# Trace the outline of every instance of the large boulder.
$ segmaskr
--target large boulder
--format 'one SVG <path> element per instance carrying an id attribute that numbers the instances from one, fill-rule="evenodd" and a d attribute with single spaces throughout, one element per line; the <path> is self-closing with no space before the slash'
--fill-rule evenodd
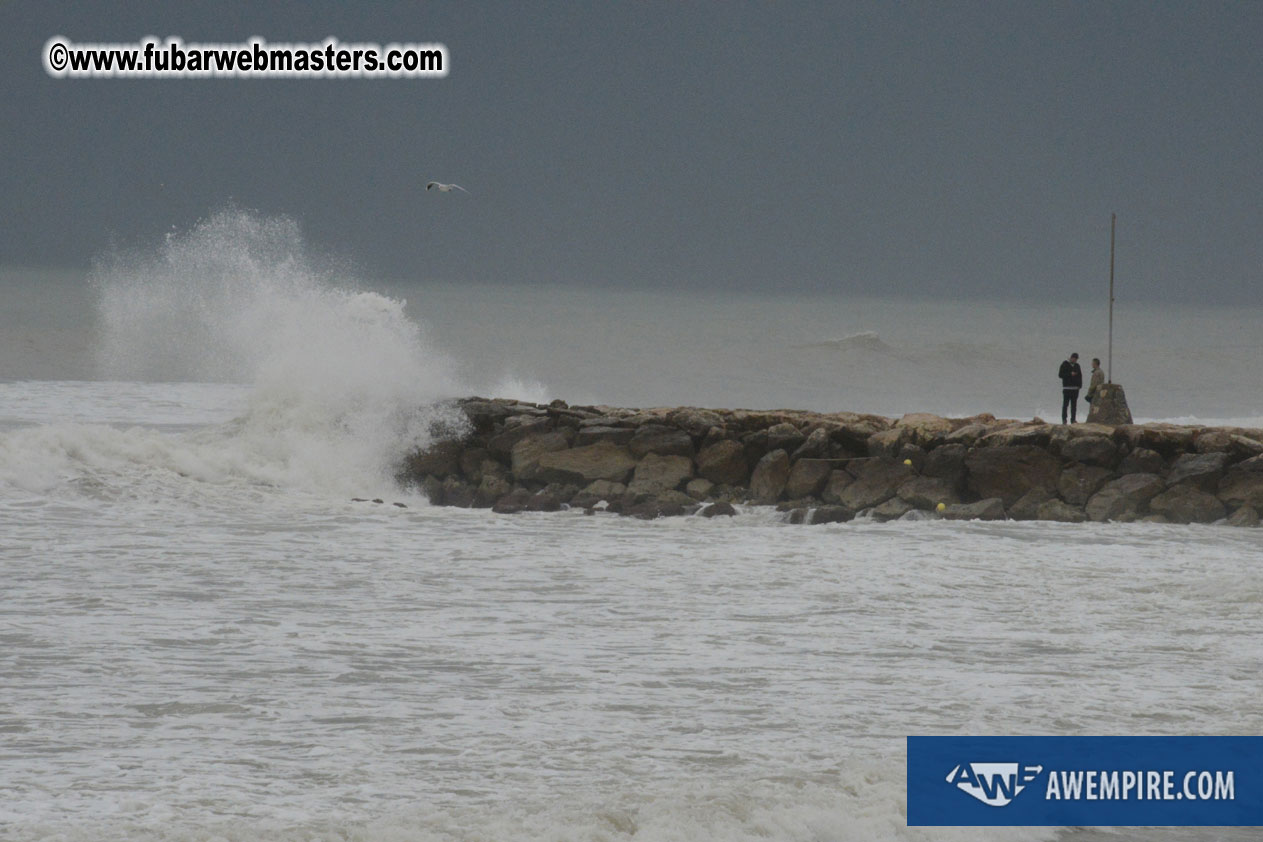
<path id="1" fill-rule="evenodd" d="M 830 455 L 831 443 L 828 432 L 824 427 L 818 427 L 809 434 L 803 444 L 791 453 L 791 460 L 796 462 L 805 459 L 819 459 L 826 458 Z"/>
<path id="2" fill-rule="evenodd" d="M 794 500 L 819 495 L 834 468 L 834 464 L 831 460 L 819 459 L 800 459 L 793 463 L 783 491 L 787 499 Z"/>
<path id="3" fill-rule="evenodd" d="M 913 413 L 902 416 L 896 424 L 896 428 L 904 430 L 906 441 L 927 449 L 932 448 L 943 442 L 953 431 L 953 424 L 948 419 L 928 413 Z"/>
<path id="4" fill-rule="evenodd" d="M 709 430 L 714 427 L 723 427 L 725 421 L 719 414 L 711 410 L 689 407 L 684 407 L 672 411 L 666 416 L 669 423 L 684 430 L 692 436 L 700 438 L 706 435 Z"/>
<path id="5" fill-rule="evenodd" d="M 638 428 L 627 445 L 634 458 L 640 459 L 649 454 L 666 455 L 677 455 L 691 458 L 695 450 L 690 435 L 679 428 L 658 424 L 647 423 Z"/>
<path id="6" fill-rule="evenodd" d="M 871 517 L 878 522 L 885 522 L 899 519 L 909 512 L 918 509 L 913 504 L 898 497 L 892 498 L 873 508 L 871 512 Z"/>
<path id="7" fill-rule="evenodd" d="M 1231 463 L 1263 454 L 1263 441 L 1240 433 L 1235 433 L 1229 430 L 1210 428 L 1201 430 L 1195 435 L 1194 446 L 1198 453 L 1223 452 L 1228 454 Z"/>
<path id="8" fill-rule="evenodd" d="M 599 479 L 625 483 L 637 464 L 627 447 L 615 445 L 608 442 L 600 442 L 596 444 L 545 453 L 538 458 L 537 478 L 545 482 L 558 482 L 585 485 Z"/>
<path id="9" fill-rule="evenodd" d="M 773 425 L 767 429 L 768 443 L 768 452 L 779 449 L 785 450 L 787 454 L 794 452 L 805 442 L 806 436 L 794 425 L 786 422 Z"/>
<path id="10" fill-rule="evenodd" d="M 820 496 L 823 501 L 830 504 L 839 504 L 841 500 L 841 494 L 845 488 L 854 482 L 854 477 L 845 470 L 835 469 L 830 472 L 824 487 L 820 492 Z"/>
<path id="11" fill-rule="evenodd" d="M 750 473 L 743 445 L 735 440 L 721 440 L 702 449 L 697 455 L 697 472 L 700 476 L 717 484 L 743 485 Z"/>
<path id="12" fill-rule="evenodd" d="M 583 508 L 591 508 L 603 501 L 610 502 L 621 499 L 627 491 L 627 487 L 621 483 L 604 480 L 594 480 L 571 499 L 572 506 Z"/>
<path id="13" fill-rule="evenodd" d="M 1030 490 L 1007 509 L 1008 516 L 1014 520 L 1027 521 L 1041 519 L 1039 512 L 1041 506 L 1050 501 L 1056 499 L 1053 494 L 1046 489 L 1037 487 Z"/>
<path id="14" fill-rule="evenodd" d="M 907 441 L 907 430 L 900 428 L 893 428 L 880 431 L 870 435 L 866 443 L 865 452 L 871 457 L 892 458 L 896 456 L 900 449 Z"/>
<path id="15" fill-rule="evenodd" d="M 877 506 L 895 496 L 903 484 L 916 476 L 912 469 L 892 459 L 871 458 L 862 460 L 853 460 L 853 470 L 857 475 L 855 481 L 849 484 L 836 495 L 839 504 L 855 511 L 871 508 Z"/>
<path id="16" fill-rule="evenodd" d="M 1249 506 L 1243 506 L 1234 512 L 1227 520 L 1227 524 L 1231 526 L 1242 527 L 1257 527 L 1260 522 L 1260 515 L 1255 509 Z"/>
<path id="17" fill-rule="evenodd" d="M 968 486 L 981 498 L 1000 498 L 1005 506 L 1011 505 L 1032 488 L 1043 488 L 1051 492 L 1055 491 L 1060 473 L 1060 461 L 1046 450 L 1038 447 L 1022 445 L 1010 446 L 1001 445 L 973 449 L 965 459 L 968 472 Z"/>
<path id="18" fill-rule="evenodd" d="M 1025 446 L 1043 449 L 1050 444 L 1055 427 L 1044 423 L 1033 423 L 1008 426 L 984 435 L 978 442 L 979 446 L 992 448 Z"/>
<path id="19" fill-rule="evenodd" d="M 1196 453 L 1183 454 L 1176 458 L 1167 476 L 1167 482 L 1169 486 L 1187 485 L 1202 491 L 1213 492 L 1224 475 L 1230 455 L 1223 452 Z"/>
<path id="20" fill-rule="evenodd" d="M 957 490 L 964 489 L 968 473 L 965 462 L 969 448 L 962 444 L 944 444 L 927 453 L 920 470 L 923 475 L 944 479 Z"/>
<path id="21" fill-rule="evenodd" d="M 1141 425 L 1127 425 L 1116 427 L 1115 437 L 1124 439 L 1132 448 L 1144 448 L 1155 451 L 1167 457 L 1192 450 L 1196 428 L 1164 423 L 1154 423 Z"/>
<path id="22" fill-rule="evenodd" d="M 809 522 L 814 525 L 818 524 L 837 523 L 851 521 L 855 516 L 855 511 L 845 506 L 839 505 L 825 505 L 812 510 Z"/>
<path id="23" fill-rule="evenodd" d="M 1263 510 L 1263 456 L 1257 456 L 1234 465 L 1221 480 L 1218 489 L 1218 498 L 1233 509 L 1248 506 L 1256 510 Z"/>
<path id="24" fill-rule="evenodd" d="M 1151 512 L 1163 515 L 1172 523 L 1209 523 L 1223 518 L 1226 514 L 1226 509 L 1223 503 L 1215 496 L 1189 484 L 1173 486 L 1149 500 L 1149 508 Z"/>
<path id="25" fill-rule="evenodd" d="M 569 447 L 571 433 L 567 430 L 556 430 L 549 432 L 531 434 L 519 440 L 511 449 L 511 472 L 518 483 L 539 480 L 539 460 L 544 454 L 564 450 Z"/>
<path id="26" fill-rule="evenodd" d="M 528 436 L 544 433 L 553 429 L 553 420 L 545 416 L 523 416 L 519 415 L 511 417 L 506 420 L 502 429 L 488 440 L 487 448 L 490 452 L 500 458 L 505 458 L 509 457 L 514 446 L 520 441 Z"/>
<path id="27" fill-rule="evenodd" d="M 1167 464 L 1160 453 L 1146 448 L 1138 448 L 1129 452 L 1119 464 L 1118 473 L 1122 474 L 1145 473 L 1160 474 L 1164 472 Z"/>
<path id="28" fill-rule="evenodd" d="M 693 475 L 692 461 L 688 457 L 675 455 L 663 456 L 651 453 L 645 456 L 635 468 L 633 478 L 628 487 L 628 492 L 633 494 L 644 493 L 660 494 L 662 492 L 676 489 Z"/>
<path id="29" fill-rule="evenodd" d="M 940 502 L 948 505 L 960 502 L 956 489 L 950 481 L 936 477 L 919 476 L 908 480 L 900 485 L 896 496 L 919 510 L 934 510 Z"/>
<path id="30" fill-rule="evenodd" d="M 1111 439 L 1105 436 L 1094 435 L 1070 439 L 1061 446 L 1061 454 L 1064 459 L 1086 465 L 1109 468 L 1113 466 L 1117 458 L 1117 447 Z"/>
<path id="31" fill-rule="evenodd" d="M 791 468 L 788 453 L 780 448 L 767 453 L 755 467 L 750 479 L 750 495 L 752 500 L 757 503 L 769 504 L 777 501 L 783 492 L 789 477 Z"/>
<path id="32" fill-rule="evenodd" d="M 1085 508 L 1086 513 L 1091 520 L 1098 522 L 1133 518 L 1137 515 L 1144 513 L 1149 501 L 1165 489 L 1165 485 L 1160 477 L 1154 474 L 1138 474 L 1125 475 L 1108 483 L 1089 500 Z"/>
<path id="33" fill-rule="evenodd" d="M 1075 506 L 1082 506 L 1114 476 L 1107 468 L 1085 465 L 1073 465 L 1062 472 L 1058 482 L 1057 491 L 1062 499 Z"/>

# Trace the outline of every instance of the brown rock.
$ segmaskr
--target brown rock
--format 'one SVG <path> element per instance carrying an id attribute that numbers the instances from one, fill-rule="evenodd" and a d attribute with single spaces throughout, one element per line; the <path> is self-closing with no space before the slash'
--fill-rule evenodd
<path id="1" fill-rule="evenodd" d="M 865 446 L 865 452 L 871 457 L 893 458 L 898 454 L 899 450 L 907 441 L 907 430 L 900 428 L 893 428 L 872 434 L 868 439 Z"/>
<path id="2" fill-rule="evenodd" d="M 1227 520 L 1227 524 L 1231 526 L 1242 527 L 1257 527 L 1260 522 L 1260 516 L 1257 510 L 1250 506 L 1243 506 L 1234 512 Z"/>
<path id="3" fill-rule="evenodd" d="M 520 439 L 513 447 L 511 453 L 511 470 L 516 482 L 530 482 L 539 479 L 539 460 L 544 454 L 567 449 L 571 440 L 569 431 L 555 430 L 550 432 L 530 434 Z"/>
<path id="4" fill-rule="evenodd" d="M 948 480 L 936 477 L 919 476 L 908 480 L 899 486 L 897 496 L 917 509 L 934 510 L 939 503 L 952 504 L 960 502 L 957 492 Z"/>
<path id="5" fill-rule="evenodd" d="M 942 513 L 942 518 L 950 520 L 1005 520 L 1005 512 L 1003 501 L 999 498 L 992 497 L 971 503 L 960 503 L 947 506 Z"/>
<path id="6" fill-rule="evenodd" d="M 902 416 L 895 426 L 905 431 L 906 441 L 926 449 L 932 448 L 944 442 L 948 435 L 953 432 L 953 424 L 948 419 L 928 413 L 913 413 Z"/>
<path id="7" fill-rule="evenodd" d="M 795 425 L 788 423 L 781 423 L 772 426 L 767 429 L 769 451 L 780 449 L 785 450 L 787 454 L 793 452 L 805 442 L 806 437 Z"/>
<path id="8" fill-rule="evenodd" d="M 1143 448 L 1155 451 L 1168 457 L 1181 453 L 1193 450 L 1193 440 L 1196 429 L 1192 427 L 1160 423 L 1140 425 L 1123 425 L 1115 428 L 1115 439 L 1122 438 L 1134 449 Z"/>
<path id="9" fill-rule="evenodd" d="M 810 522 L 812 525 L 844 522 L 852 520 L 855 516 L 855 512 L 847 507 L 839 505 L 828 505 L 818 507 L 811 512 Z"/>
<path id="10" fill-rule="evenodd" d="M 744 483 L 749 475 L 749 469 L 743 446 L 739 442 L 731 440 L 723 440 L 703 448 L 697 457 L 697 471 L 700 476 L 717 484 L 739 485 Z"/>
<path id="11" fill-rule="evenodd" d="M 1133 519 L 1144 512 L 1149 501 L 1163 491 L 1165 486 L 1161 478 L 1154 474 L 1137 473 L 1125 475 L 1108 483 L 1089 500 L 1085 508 L 1086 513 L 1091 520 L 1098 522 L 1113 520 Z"/>
<path id="12" fill-rule="evenodd" d="M 646 423 L 638 428 L 627 446 L 634 458 L 641 459 L 649 454 L 682 456 L 692 458 L 694 451 L 692 440 L 688 433 L 680 429 L 663 425 Z"/>
<path id="13" fill-rule="evenodd" d="M 981 498 L 999 497 L 1005 505 L 1011 505 L 1032 488 L 1041 487 L 1051 492 L 1055 490 L 1060 473 L 1060 461 L 1045 450 L 1032 446 L 1000 446 L 973 449 L 965 459 L 968 472 L 968 485 Z"/>
<path id="14" fill-rule="evenodd" d="M 991 426 L 979 423 L 971 423 L 960 427 L 947 436 L 946 443 L 962 445 L 968 447 L 972 447 L 984 436 L 990 432 Z"/>
<path id="15" fill-rule="evenodd" d="M 1081 463 L 1085 465 L 1108 468 L 1112 467 L 1117 459 L 1117 447 L 1111 438 L 1095 435 L 1071 439 L 1062 445 L 1061 454 L 1064 459 Z"/>
<path id="16" fill-rule="evenodd" d="M 498 457 L 505 458 L 509 457 L 514 446 L 525 437 L 545 433 L 553 429 L 553 421 L 546 416 L 513 416 L 506 420 L 503 429 L 489 439 L 487 447 L 490 452 Z"/>
<path id="17" fill-rule="evenodd" d="M 854 511 L 859 511 L 877 506 L 895 496 L 903 484 L 916 476 L 911 468 L 891 459 L 870 458 L 863 460 L 853 460 L 852 465 L 857 475 L 856 480 L 845 487 L 837 495 L 838 503 Z"/>
<path id="18" fill-rule="evenodd" d="M 1057 491 L 1061 498 L 1072 505 L 1081 507 L 1114 476 L 1110 471 L 1102 467 L 1083 465 L 1073 465 L 1062 472 L 1058 482 Z"/>
<path id="19" fill-rule="evenodd" d="M 873 508 L 871 512 L 871 517 L 878 522 L 885 522 L 898 519 L 909 512 L 918 509 L 913 504 L 897 497 L 893 497 Z"/>
<path id="20" fill-rule="evenodd" d="M 700 511 L 701 516 L 708 518 L 720 516 L 726 516 L 730 517 L 736 515 L 736 510 L 731 503 L 720 501 L 706 506 Z"/>
<path id="21" fill-rule="evenodd" d="M 1087 521 L 1087 516 L 1083 509 L 1057 499 L 1051 499 L 1041 504 L 1036 511 L 1036 519 L 1041 520 L 1075 523 L 1079 523 Z"/>
<path id="22" fill-rule="evenodd" d="M 751 475 L 750 488 L 751 499 L 756 503 L 767 504 L 774 503 L 780 496 L 784 489 L 790 473 L 790 463 L 788 454 L 783 450 L 778 449 L 770 452 L 759 461 Z"/>
<path id="23" fill-rule="evenodd" d="M 600 478 L 614 482 L 625 482 L 637 463 L 627 448 L 606 442 L 596 444 L 545 453 L 539 457 L 537 475 L 543 482 L 563 482 L 585 485 Z"/>
<path id="24" fill-rule="evenodd" d="M 428 475 L 444 478 L 451 474 L 459 472 L 461 456 L 464 450 L 464 442 L 453 438 L 433 443 L 424 450 L 415 452 L 406 459 L 404 469 L 406 474 L 418 481 Z"/>
<path id="25" fill-rule="evenodd" d="M 656 494 L 677 488 L 693 476 L 692 461 L 688 457 L 675 455 L 666 456 L 650 453 L 641 460 L 635 469 L 632 481 L 628 485 L 628 491 L 634 493 L 648 492 Z"/>
<path id="26" fill-rule="evenodd" d="M 1194 447 L 1198 453 L 1222 452 L 1228 454 L 1231 463 L 1263 454 L 1263 441 L 1238 433 L 1231 432 L 1230 430 L 1209 428 L 1200 430 L 1195 434 Z"/>
<path id="27" fill-rule="evenodd" d="M 714 483 L 707 479 L 698 477 L 691 480 L 685 485 L 685 493 L 691 497 L 698 500 L 704 500 L 708 497 L 715 485 Z"/>
<path id="28" fill-rule="evenodd" d="M 1166 516 L 1173 523 L 1209 523 L 1222 518 L 1226 515 L 1226 508 L 1218 498 L 1192 485 L 1187 484 L 1174 486 L 1152 498 L 1149 502 L 1149 511 Z"/>
<path id="29" fill-rule="evenodd" d="M 833 469 L 830 473 L 825 485 L 820 494 L 822 500 L 830 504 L 839 504 L 841 492 L 848 486 L 854 482 L 854 477 L 845 470 Z"/>
<path id="30" fill-rule="evenodd" d="M 784 494 L 789 500 L 815 496 L 821 492 L 834 468 L 834 464 L 831 460 L 813 459 L 799 459 L 792 467 L 785 485 Z"/>
<path id="31" fill-rule="evenodd" d="M 1211 452 L 1199 454 L 1181 454 L 1173 463 L 1167 477 L 1167 482 L 1169 486 L 1186 485 L 1208 492 L 1213 492 L 1218 486 L 1225 473 L 1229 457 L 1225 452 Z"/>
<path id="32" fill-rule="evenodd" d="M 492 508 L 493 512 L 500 514 L 515 514 L 525 510 L 527 503 L 532 495 L 524 489 L 517 488 L 496 501 Z"/>
<path id="33" fill-rule="evenodd" d="M 572 498 L 571 503 L 575 507 L 590 508 L 597 505 L 602 501 L 611 502 L 622 498 L 627 491 L 627 487 L 621 483 L 607 480 L 594 480 Z"/>
<path id="34" fill-rule="evenodd" d="M 1217 495 L 1219 499 L 1231 508 L 1235 509 L 1245 506 L 1258 510 L 1263 510 L 1263 472 L 1248 470 L 1238 470 L 1234 468 L 1220 482 Z M 1239 464 L 1245 465 L 1255 460 L 1251 459 Z"/>
<path id="35" fill-rule="evenodd" d="M 1015 520 L 1026 521 L 1041 519 L 1039 512 L 1040 507 L 1051 500 L 1057 499 L 1046 489 L 1041 487 L 1031 489 L 1008 508 L 1007 513 L 1009 517 Z"/>
<path id="36" fill-rule="evenodd" d="M 816 428 L 807 437 L 803 444 L 791 453 L 791 460 L 795 462 L 804 459 L 816 459 L 827 458 L 830 454 L 830 446 L 831 442 L 827 431 L 823 428 Z"/>
<path id="37" fill-rule="evenodd" d="M 473 506 L 479 508 L 491 508 L 499 499 L 512 492 L 512 485 L 507 479 L 500 475 L 487 473 L 482 478 L 474 494 Z"/>
<path id="38" fill-rule="evenodd" d="M 1132 451 L 1123 459 L 1118 468 L 1118 473 L 1122 474 L 1143 473 L 1161 474 L 1166 468 L 1166 464 L 1161 455 L 1155 451 L 1144 448 L 1140 448 Z"/>
<path id="39" fill-rule="evenodd" d="M 1050 444 L 1054 428 L 1051 424 L 1038 424 L 1009 426 L 984 435 L 978 442 L 978 446 L 982 447 L 993 448 L 1003 447 L 1007 448 L 1024 446 L 1044 449 Z"/>
<path id="40" fill-rule="evenodd" d="M 705 435 L 713 427 L 724 427 L 724 420 L 719 414 L 711 410 L 689 407 L 683 407 L 668 413 L 667 418 L 669 423 L 683 430 L 692 436 L 699 438 Z"/>
<path id="41" fill-rule="evenodd" d="M 586 426 L 580 425 L 575 442 L 576 446 L 584 446 L 601 442 L 607 442 L 617 445 L 627 445 L 635 434 L 634 428 L 598 425 Z"/>

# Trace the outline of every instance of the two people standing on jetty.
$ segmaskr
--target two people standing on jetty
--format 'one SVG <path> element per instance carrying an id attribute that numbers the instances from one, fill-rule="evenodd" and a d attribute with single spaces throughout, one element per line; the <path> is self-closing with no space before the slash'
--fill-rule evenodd
<path id="1" fill-rule="evenodd" d="M 1062 424 L 1077 422 L 1077 402 L 1083 381 L 1082 371 L 1078 361 L 1078 353 L 1072 353 L 1060 366 L 1058 376 L 1062 379 L 1063 389 Z M 1095 357 L 1092 361 L 1092 373 L 1086 400 L 1090 403 L 1104 384 L 1104 373 L 1100 368 L 1100 359 Z M 1069 414 L 1069 422 L 1066 421 Z"/>

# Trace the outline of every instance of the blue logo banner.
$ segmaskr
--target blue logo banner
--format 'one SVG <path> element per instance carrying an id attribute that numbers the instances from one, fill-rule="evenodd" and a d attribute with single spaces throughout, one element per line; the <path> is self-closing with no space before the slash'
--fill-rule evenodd
<path id="1" fill-rule="evenodd" d="M 1263 826 L 1263 737 L 1009 737 L 912 737 L 907 737 L 907 812 L 908 826 Z"/>

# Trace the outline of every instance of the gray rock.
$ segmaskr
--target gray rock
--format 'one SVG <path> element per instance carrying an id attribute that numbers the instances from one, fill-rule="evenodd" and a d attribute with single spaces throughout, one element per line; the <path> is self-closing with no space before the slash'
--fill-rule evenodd
<path id="1" fill-rule="evenodd" d="M 1260 516 L 1257 510 L 1250 506 L 1243 506 L 1234 512 L 1227 520 L 1227 525 L 1238 527 L 1257 527 L 1260 522 Z"/>
<path id="2" fill-rule="evenodd" d="M 680 429 L 663 425 L 646 423 L 638 428 L 628 445 L 630 451 L 635 458 L 640 459 L 650 454 L 665 455 L 676 455 L 692 458 L 694 451 L 693 443 L 689 434 Z"/>
<path id="3" fill-rule="evenodd" d="M 568 449 L 571 435 L 568 431 L 555 430 L 550 432 L 530 434 L 520 439 L 513 447 L 511 453 L 511 470 L 516 482 L 530 482 L 540 479 L 539 468 L 540 459 L 544 454 Z"/>
<path id="4" fill-rule="evenodd" d="M 697 471 L 700 476 L 717 484 L 739 485 L 745 482 L 749 475 L 749 469 L 742 444 L 733 440 L 723 440 L 703 448 L 697 457 Z"/>
<path id="5" fill-rule="evenodd" d="M 1111 439 L 1104 436 L 1093 435 L 1070 439 L 1061 446 L 1061 454 L 1064 459 L 1090 466 L 1111 468 L 1117 459 L 1117 447 Z"/>
<path id="6" fill-rule="evenodd" d="M 1132 416 L 1129 409 L 1124 391 L 1120 384 L 1103 384 L 1098 391 L 1090 405 L 1087 421 L 1090 423 L 1112 425 L 1127 425 L 1132 424 Z"/>
<path id="7" fill-rule="evenodd" d="M 900 485 L 896 496 L 915 508 L 925 510 L 934 510 L 940 502 L 948 505 L 960 502 L 959 497 L 951 483 L 947 480 L 937 477 L 917 476 Z"/>
<path id="8" fill-rule="evenodd" d="M 981 499 L 999 497 L 1005 506 L 1011 505 L 1032 488 L 1043 488 L 1051 492 L 1055 491 L 1061 470 L 1060 461 L 1044 449 L 1027 445 L 1001 445 L 975 449 L 967 455 L 968 485 Z"/>
<path id="9" fill-rule="evenodd" d="M 637 463 L 627 448 L 606 442 L 592 445 L 545 453 L 538 458 L 538 477 L 545 482 L 560 482 L 586 485 L 594 480 L 603 479 L 613 482 L 626 482 Z"/>
<path id="10" fill-rule="evenodd" d="M 651 453 L 640 460 L 635 469 L 632 481 L 628 485 L 628 491 L 634 493 L 647 492 L 656 494 L 677 488 L 693 475 L 692 461 L 688 457 L 676 455 L 664 456 Z"/>
<path id="11" fill-rule="evenodd" d="M 443 480 L 442 491 L 442 497 L 443 505 L 455 507 L 468 508 L 474 506 L 476 489 L 461 478 L 453 475 Z"/>
<path id="12" fill-rule="evenodd" d="M 1263 454 L 1263 442 L 1250 437 L 1218 429 L 1204 429 L 1195 434 L 1194 445 L 1198 453 L 1223 452 L 1229 454 L 1229 462 L 1236 462 Z"/>
<path id="13" fill-rule="evenodd" d="M 1175 459 L 1167 476 L 1168 486 L 1188 485 L 1202 491 L 1209 492 L 1215 491 L 1224 475 L 1230 455 L 1223 452 L 1212 452 L 1200 454 L 1182 454 Z"/>
<path id="14" fill-rule="evenodd" d="M 1084 509 L 1054 498 L 1044 502 L 1037 507 L 1036 514 L 1036 519 L 1041 520 L 1076 523 L 1084 522 L 1088 519 Z"/>
<path id="15" fill-rule="evenodd" d="M 540 491 L 530 496 L 526 501 L 525 510 L 536 512 L 551 512 L 558 511 L 561 507 L 561 502 L 556 496 L 545 491 Z"/>
<path id="16" fill-rule="evenodd" d="M 790 463 L 788 454 L 783 450 L 778 449 L 770 452 L 759 461 L 751 475 L 750 488 L 751 499 L 756 503 L 767 504 L 774 503 L 780 496 L 784 489 L 790 473 Z"/>
<path id="17" fill-rule="evenodd" d="M 1015 520 L 1026 521 L 1042 519 L 1039 513 L 1040 507 L 1050 501 L 1056 499 L 1053 494 L 1044 488 L 1033 488 L 1016 501 L 1007 511 L 1008 516 Z"/>
<path id="18" fill-rule="evenodd" d="M 905 442 L 924 448 L 933 448 L 944 442 L 947 436 L 952 433 L 952 422 L 945 418 L 927 413 L 913 413 L 902 416 L 896 423 L 896 428 L 904 431 L 904 438 Z"/>
<path id="19" fill-rule="evenodd" d="M 786 521 L 791 524 L 802 524 L 807 522 L 808 508 L 804 507 L 796 507 L 788 510 Z"/>
<path id="20" fill-rule="evenodd" d="M 1137 473 L 1125 475 L 1108 483 L 1089 500 L 1085 508 L 1088 517 L 1095 522 L 1132 519 L 1144 513 L 1148 502 L 1164 490 L 1165 485 L 1160 477 L 1154 474 Z"/>
<path id="21" fill-rule="evenodd" d="M 783 493 L 790 500 L 819 495 L 834 468 L 834 463 L 829 460 L 813 459 L 800 459 L 792 465 Z"/>
<path id="22" fill-rule="evenodd" d="M 897 455 L 900 449 L 907 441 L 907 430 L 902 428 L 893 428 L 881 431 L 871 434 L 866 443 L 866 452 L 870 457 L 893 458 Z"/>
<path id="23" fill-rule="evenodd" d="M 984 436 L 989 433 L 990 428 L 984 424 L 975 423 L 962 426 L 947 436 L 944 444 L 972 447 Z"/>
<path id="24" fill-rule="evenodd" d="M 700 513 L 702 517 L 711 518 L 721 516 L 735 516 L 736 511 L 731 503 L 720 501 L 708 505 L 703 508 Z"/>
<path id="25" fill-rule="evenodd" d="M 1072 505 L 1081 507 L 1114 476 L 1107 468 L 1087 465 L 1073 465 L 1063 470 L 1058 480 L 1057 491 L 1061 498 Z"/>
<path id="26" fill-rule="evenodd" d="M 960 503 L 947 506 L 942 513 L 942 517 L 949 520 L 1005 520 L 1005 510 L 1003 502 L 1000 498 L 993 497 L 970 503 Z"/>
<path id="27" fill-rule="evenodd" d="M 1210 523 L 1226 516 L 1226 506 L 1216 497 L 1190 484 L 1174 486 L 1152 498 L 1149 502 L 1150 512 L 1163 515 L 1175 523 Z"/>

